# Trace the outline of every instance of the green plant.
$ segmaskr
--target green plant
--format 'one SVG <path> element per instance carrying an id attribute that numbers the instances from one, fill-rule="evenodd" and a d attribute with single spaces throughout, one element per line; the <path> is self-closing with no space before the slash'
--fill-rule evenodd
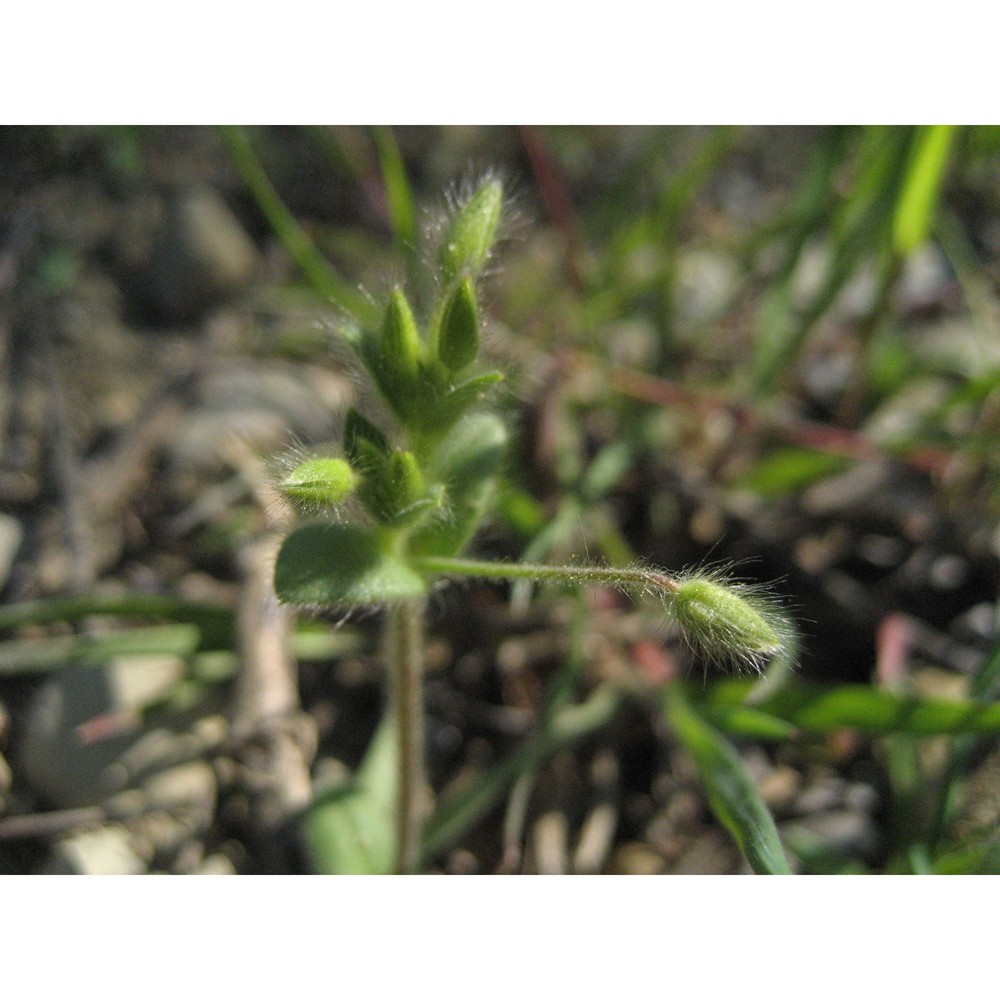
<path id="1" fill-rule="evenodd" d="M 489 508 L 509 437 L 505 422 L 489 405 L 490 392 L 502 378 L 499 372 L 479 369 L 480 319 L 477 285 L 492 251 L 502 216 L 503 187 L 490 175 L 457 204 L 442 226 L 428 275 L 437 295 L 420 323 L 402 287 L 391 290 L 379 327 L 349 322 L 343 331 L 393 418 L 377 422 L 352 408 L 345 418 L 341 456 L 305 456 L 278 484 L 290 502 L 311 519 L 285 540 L 275 567 L 275 591 L 284 602 L 314 608 L 382 605 L 385 610 L 385 648 L 391 681 L 397 779 L 395 870 L 406 873 L 420 869 L 421 831 L 427 810 L 424 772 L 422 674 L 425 597 L 438 578 L 467 577 L 612 587 L 636 599 L 655 599 L 695 649 L 708 658 L 757 669 L 787 647 L 788 629 L 776 607 L 757 593 L 713 571 L 673 574 L 648 566 L 554 565 L 492 562 L 461 557 Z M 765 857 L 782 856 L 770 818 Z M 673 713 L 690 728 L 696 725 L 675 702 Z M 738 765 L 732 752 L 721 754 L 731 771 Z"/>

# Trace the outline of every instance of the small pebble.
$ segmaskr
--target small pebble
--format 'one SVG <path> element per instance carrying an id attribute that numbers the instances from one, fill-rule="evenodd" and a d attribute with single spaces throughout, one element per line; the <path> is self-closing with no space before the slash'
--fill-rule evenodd
<path id="1" fill-rule="evenodd" d="M 57 842 L 51 858 L 42 870 L 42 874 L 79 875 L 131 875 L 144 874 L 147 870 L 146 863 L 136 850 L 131 837 L 126 830 L 118 826 L 108 826 L 74 833 Z"/>

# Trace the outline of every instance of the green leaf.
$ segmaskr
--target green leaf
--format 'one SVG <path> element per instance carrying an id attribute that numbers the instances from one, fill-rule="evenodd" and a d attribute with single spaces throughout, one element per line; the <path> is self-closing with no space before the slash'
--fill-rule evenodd
<path id="1" fill-rule="evenodd" d="M 790 723 L 769 713 L 753 707 L 742 705 L 726 706 L 706 704 L 699 706 L 699 710 L 712 725 L 730 735 L 754 739 L 782 741 L 793 738 L 798 732 L 797 728 Z"/>
<path id="2" fill-rule="evenodd" d="M 690 706 L 679 684 L 671 684 L 665 690 L 665 706 L 668 719 L 677 737 L 693 757 L 707 792 L 710 806 L 720 822 L 728 829 L 755 872 L 759 874 L 792 874 L 773 819 L 765 806 L 735 749 Z"/>
<path id="3" fill-rule="evenodd" d="M 387 716 L 376 731 L 358 773 L 348 783 L 321 793 L 303 816 L 305 839 L 314 870 L 320 874 L 391 874 L 394 861 L 394 817 L 396 790 L 395 770 L 397 739 L 391 716 Z"/>
<path id="4" fill-rule="evenodd" d="M 344 435 L 344 449 L 350 464 L 363 474 L 369 470 L 373 462 L 377 462 L 380 456 L 388 455 L 391 447 L 384 433 L 375 425 L 352 407 L 346 416 Z"/>
<path id="5" fill-rule="evenodd" d="M 423 594 L 427 588 L 423 577 L 399 558 L 386 551 L 379 536 L 374 532 L 349 525 L 335 524 L 311 524 L 298 529 L 285 539 L 278 557 L 275 572 L 275 588 L 279 598 L 286 603 L 311 606 L 367 605 L 405 599 Z"/>
<path id="6" fill-rule="evenodd" d="M 413 196 L 401 154 L 391 128 L 387 126 L 375 126 L 372 131 L 379 162 L 392 228 L 400 254 L 405 258 L 413 258 L 417 243 L 416 213 Z"/>
<path id="7" fill-rule="evenodd" d="M 931 230 L 942 184 L 957 126 L 947 125 L 936 125 L 922 128 L 918 134 L 901 189 L 893 220 L 893 244 L 896 252 L 902 256 L 909 255 L 925 241 Z"/>
<path id="8" fill-rule="evenodd" d="M 831 687 L 790 680 L 771 696 L 753 707 L 785 721 L 805 732 L 822 733 L 849 727 L 871 734 L 907 733 L 926 736 L 971 732 L 1000 732 L 1000 702 L 983 704 L 972 701 L 948 701 L 916 698 L 860 685 L 840 685 Z M 739 704 L 750 694 L 751 685 L 742 681 L 725 681 L 715 684 L 707 693 L 707 702 L 713 706 Z"/>
<path id="9" fill-rule="evenodd" d="M 815 482 L 842 471 L 851 465 L 851 460 L 844 456 L 802 448 L 788 448 L 775 451 L 755 465 L 733 485 L 739 489 L 746 489 L 765 497 L 776 497 L 804 489 Z"/>
<path id="10" fill-rule="evenodd" d="M 410 548 L 415 555 L 453 555 L 461 549 L 477 528 L 492 494 L 495 477 L 504 460 L 507 442 L 507 432 L 503 421 L 493 414 L 473 413 L 458 423 L 432 457 L 430 478 L 445 485 L 442 516 L 419 527 L 412 536 Z"/>

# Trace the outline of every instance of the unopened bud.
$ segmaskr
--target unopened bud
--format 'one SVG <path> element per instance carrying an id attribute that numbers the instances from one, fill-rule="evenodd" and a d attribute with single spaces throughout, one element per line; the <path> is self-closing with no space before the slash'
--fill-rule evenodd
<path id="1" fill-rule="evenodd" d="M 403 290 L 396 288 L 391 293 L 383 325 L 381 347 L 381 352 L 384 365 L 403 381 L 415 376 L 422 349 L 421 341 L 415 319 Z"/>
<path id="2" fill-rule="evenodd" d="M 351 466 L 343 458 L 319 457 L 302 462 L 279 483 L 279 490 L 298 508 L 313 509 L 335 506 L 351 494 L 357 486 L 358 478 Z"/>
<path id="3" fill-rule="evenodd" d="M 457 372 L 468 366 L 475 358 L 478 352 L 479 340 L 478 318 L 475 289 L 470 278 L 465 275 L 447 301 L 442 317 L 438 340 L 438 355 L 443 364 L 452 372 Z"/>
<path id="4" fill-rule="evenodd" d="M 503 201 L 503 188 L 499 181 L 491 178 L 485 181 L 455 215 L 441 248 L 439 260 L 445 278 L 448 283 L 464 272 L 475 276 L 482 268 L 486 261 L 495 238 Z"/>
<path id="5" fill-rule="evenodd" d="M 707 576 L 694 576 L 678 583 L 676 591 L 668 597 L 668 606 L 690 644 L 712 659 L 758 667 L 769 657 L 779 652 L 785 644 L 776 626 L 774 613 L 769 611 L 766 598 L 756 597 L 743 586 Z"/>
<path id="6" fill-rule="evenodd" d="M 391 486 L 393 507 L 398 511 L 405 509 L 423 497 L 426 491 L 425 481 L 416 458 L 411 452 L 404 450 L 395 450 L 389 459 L 389 479 Z"/>

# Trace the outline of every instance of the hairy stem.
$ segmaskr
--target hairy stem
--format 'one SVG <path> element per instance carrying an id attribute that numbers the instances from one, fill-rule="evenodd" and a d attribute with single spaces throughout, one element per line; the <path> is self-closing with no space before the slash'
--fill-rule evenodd
<path id="1" fill-rule="evenodd" d="M 607 585 L 628 591 L 634 590 L 675 593 L 680 585 L 676 578 L 657 570 L 641 567 L 589 566 L 555 566 L 538 564 L 506 563 L 446 557 L 424 557 L 417 562 L 421 571 L 448 576 L 467 576 L 498 580 L 528 579 L 537 582 L 557 582 L 569 584 Z"/>
<path id="2" fill-rule="evenodd" d="M 390 667 L 392 711 L 396 722 L 398 751 L 396 870 L 398 874 L 414 874 L 419 870 L 420 854 L 420 838 L 425 801 L 424 726 L 422 689 L 424 599 L 413 599 L 392 605 L 388 611 L 387 628 L 387 650 Z"/>

